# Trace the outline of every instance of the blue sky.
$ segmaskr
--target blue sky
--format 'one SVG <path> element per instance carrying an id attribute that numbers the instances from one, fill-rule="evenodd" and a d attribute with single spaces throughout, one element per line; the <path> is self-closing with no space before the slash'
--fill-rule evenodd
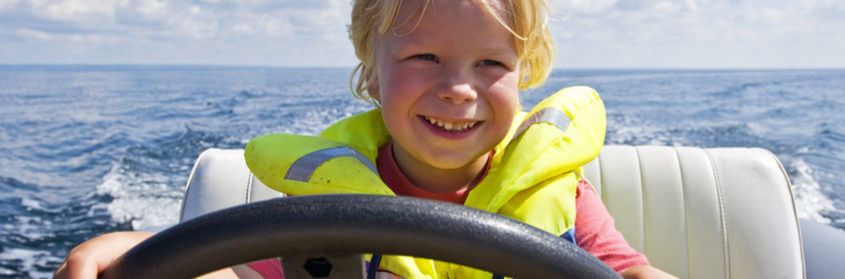
<path id="1" fill-rule="evenodd" d="M 346 32 L 350 9 L 349 0 L 204 0 L 182 1 L 142 0 L 0 0 L 0 64 L 61 64 L 72 63 L 95 64 L 189 64 L 348 67 L 356 63 Z M 557 68 L 845 68 L 845 0 L 547 0 L 556 12 L 550 24 L 558 49 Z"/>

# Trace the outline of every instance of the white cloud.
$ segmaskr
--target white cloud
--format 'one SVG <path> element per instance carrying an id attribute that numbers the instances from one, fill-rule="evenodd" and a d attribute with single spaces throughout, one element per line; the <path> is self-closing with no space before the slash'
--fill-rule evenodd
<path id="1" fill-rule="evenodd" d="M 576 9 L 564 21 L 552 23 L 551 27 L 560 49 L 558 65 L 566 67 L 795 67 L 829 65 L 828 67 L 845 67 L 845 55 L 830 49 L 845 48 L 845 5 L 842 1 L 826 0 L 755 0 L 739 1 L 717 0 L 653 1 L 638 0 L 622 1 L 603 1 L 592 3 L 592 7 Z M 579 0 L 558 0 L 562 7 L 580 7 L 587 4 Z"/>
<path id="2" fill-rule="evenodd" d="M 53 37 L 51 34 L 44 32 L 36 30 L 28 29 L 24 28 L 20 28 L 15 30 L 15 34 L 16 34 L 24 38 L 33 39 L 42 41 L 46 41 L 52 39 Z"/>
<path id="3" fill-rule="evenodd" d="M 194 39 L 199 39 L 212 38 L 216 36 L 219 29 L 219 23 L 216 16 L 213 12 L 207 12 L 197 6 L 190 6 L 188 7 L 184 7 L 185 11 L 181 13 L 182 17 L 172 13 L 168 22 L 171 26 L 176 27 L 179 32 L 175 35 L 180 36 L 184 35 Z"/>
<path id="4" fill-rule="evenodd" d="M 89 46 L 92 44 L 96 45 L 110 40 L 114 41 L 114 38 L 97 34 L 63 34 L 49 33 L 37 30 L 22 28 L 15 29 L 15 34 L 24 39 L 29 40 L 33 40 L 41 44 L 48 43 L 60 44 L 66 47 L 69 45 L 80 45 Z"/>
<path id="5" fill-rule="evenodd" d="M 114 18 L 115 11 L 120 7 L 125 6 L 129 0 L 65 0 L 57 1 L 35 0 L 31 0 L 27 2 L 31 6 L 31 11 L 48 19 L 70 21 L 88 21 L 94 19 L 103 19 L 110 20 Z"/>
<path id="6" fill-rule="evenodd" d="M 258 35 L 265 35 L 271 38 L 276 38 L 280 37 L 284 35 L 290 35 L 293 28 L 288 21 L 285 21 L 278 18 L 272 17 L 263 16 L 260 21 L 256 22 L 256 26 L 258 27 L 258 30 L 263 31 Z"/>
<path id="7" fill-rule="evenodd" d="M 135 6 L 138 13 L 149 19 L 160 19 L 164 18 L 168 15 L 170 6 L 168 2 L 164 1 L 152 0 L 137 0 Z"/>
<path id="8" fill-rule="evenodd" d="M 79 44 L 96 44 L 101 43 L 104 41 L 104 37 L 100 35 L 94 34 L 71 34 L 66 37 L 66 40 L 72 43 Z"/>
<path id="9" fill-rule="evenodd" d="M 760 10 L 762 20 L 769 24 L 776 25 L 783 24 L 788 15 L 784 12 L 777 9 L 769 8 L 764 8 L 761 12 Z"/>
<path id="10" fill-rule="evenodd" d="M 674 2 L 658 2 L 653 6 L 653 10 L 659 14 L 661 15 L 677 13 L 681 11 L 682 6 L 681 5 Z"/>
<path id="11" fill-rule="evenodd" d="M 684 1 L 687 8 L 692 11 L 696 11 L 698 10 L 698 6 L 695 0 L 686 0 Z"/>
<path id="12" fill-rule="evenodd" d="M 570 15 L 575 14 L 582 14 L 593 15 L 608 11 L 610 9 L 617 3 L 617 0 L 550 0 L 546 2 L 553 11 L 562 15 L 566 18 Z"/>
<path id="13" fill-rule="evenodd" d="M 13 8 L 14 6 L 18 4 L 19 0 L 0 0 L 0 12 Z"/>
<path id="14" fill-rule="evenodd" d="M 184 1 L 162 0 L 0 0 L 0 15 L 15 14 L 0 25 L 4 49 L 0 56 L 0 61 L 20 63 L 32 62 L 45 63 L 75 61 L 81 63 L 147 63 L 251 64 L 333 66 L 350 66 L 356 63 L 346 32 L 351 6 L 349 0 L 206 0 Z M 547 0 L 555 13 L 550 23 L 559 51 L 558 67 L 697 67 L 825 64 L 845 66 L 841 49 L 845 49 L 845 1 L 835 0 L 624 0 Z"/>

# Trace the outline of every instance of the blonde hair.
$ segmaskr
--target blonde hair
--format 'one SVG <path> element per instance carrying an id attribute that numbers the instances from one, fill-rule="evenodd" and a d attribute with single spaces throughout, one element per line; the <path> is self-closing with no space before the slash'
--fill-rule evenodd
<path id="1" fill-rule="evenodd" d="M 487 0 L 479 0 L 488 11 L 512 34 L 520 65 L 519 80 L 519 90 L 538 87 L 543 84 L 551 71 L 555 53 L 555 47 L 546 23 L 547 15 L 547 8 L 544 0 L 503 0 L 506 10 L 509 14 L 510 22 L 506 22 L 500 15 L 496 13 Z M 350 78 L 350 89 L 355 97 L 378 105 L 378 100 L 374 100 L 367 94 L 367 79 L 376 70 L 374 50 L 376 32 L 383 34 L 389 31 L 394 31 L 410 23 L 414 16 L 410 16 L 396 26 L 397 15 L 403 0 L 354 0 L 351 18 L 351 23 L 348 27 L 349 37 L 353 44 L 356 55 L 360 62 L 354 69 Z M 421 20 L 426 9 L 432 0 L 424 0 L 423 4 L 413 13 L 419 15 L 408 33 L 412 32 Z"/>

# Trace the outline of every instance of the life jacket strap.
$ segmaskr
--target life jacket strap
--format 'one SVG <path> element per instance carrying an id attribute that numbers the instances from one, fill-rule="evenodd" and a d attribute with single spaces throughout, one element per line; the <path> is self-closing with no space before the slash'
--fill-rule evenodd
<path id="1" fill-rule="evenodd" d="M 373 254 L 369 263 L 367 270 L 367 279 L 374 279 L 376 278 L 376 274 L 382 258 L 382 254 Z"/>

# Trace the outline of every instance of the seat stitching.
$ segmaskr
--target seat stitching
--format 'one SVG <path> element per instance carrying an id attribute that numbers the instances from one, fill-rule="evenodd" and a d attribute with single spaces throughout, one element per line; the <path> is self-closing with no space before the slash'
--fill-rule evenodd
<path id="1" fill-rule="evenodd" d="M 679 176 L 681 180 L 680 186 L 682 191 L 682 196 L 681 201 L 683 204 L 684 211 L 683 209 L 684 235 L 686 240 L 687 264 L 687 278 L 691 278 L 691 265 L 690 261 L 692 253 L 690 247 L 690 241 L 688 216 L 689 216 L 688 212 L 689 208 L 686 201 L 687 194 L 686 190 L 687 186 L 684 175 L 683 166 L 681 162 L 679 148 L 674 146 L 673 150 L 677 161 L 678 167 Z"/>
<path id="2" fill-rule="evenodd" d="M 251 201 L 251 196 L 253 183 L 252 183 L 254 175 L 250 172 L 249 173 L 247 178 L 245 198 L 245 203 L 250 203 Z"/>
<path id="3" fill-rule="evenodd" d="M 581 167 L 582 173 L 576 172 L 576 174 L 583 180 L 587 182 L 602 201 L 604 203 L 602 196 L 601 186 L 600 183 L 602 182 L 601 173 L 600 154 L 592 161 L 595 165 L 599 175 L 597 180 L 599 185 L 593 183 L 593 181 L 589 180 L 586 175 L 587 171 L 586 170 L 586 165 Z"/>
<path id="4" fill-rule="evenodd" d="M 605 172 L 603 169 L 603 164 L 601 164 L 601 152 L 598 156 L 599 160 L 597 160 L 599 172 L 599 182 L 602 186 L 605 185 L 605 180 L 604 176 Z M 603 190 L 599 192 L 602 202 L 606 204 L 606 193 L 605 189 L 601 189 Z"/>
<path id="5" fill-rule="evenodd" d="M 210 150 L 203 151 L 198 157 L 191 171 L 186 184 L 181 204 L 181 207 L 179 217 L 179 222 L 185 221 L 183 220 L 186 208 L 186 204 L 188 200 L 189 193 L 191 192 L 193 187 L 190 187 L 197 177 L 194 176 L 202 176 L 202 174 L 198 174 L 196 170 L 201 169 L 199 166 L 201 161 L 204 161 L 207 154 L 211 152 L 211 148 Z"/>
<path id="6" fill-rule="evenodd" d="M 710 150 L 705 150 L 705 154 L 706 154 L 711 165 L 711 168 L 714 174 L 715 180 L 719 201 L 719 210 L 722 223 L 723 245 L 724 252 L 725 256 L 725 269 L 726 278 L 729 279 L 731 275 L 730 244 L 728 231 L 728 227 L 725 208 L 726 206 L 725 196 L 722 188 L 721 179 L 717 168 L 714 159 Z"/>
<path id="7" fill-rule="evenodd" d="M 639 152 L 640 152 L 639 147 L 634 147 L 635 153 L 636 161 L 638 165 L 638 170 L 640 178 L 640 193 L 642 217 L 642 236 L 643 250 L 643 254 L 647 254 L 648 248 L 647 250 L 646 233 L 646 219 L 647 215 L 645 211 L 646 210 L 645 205 L 646 205 L 645 200 L 645 185 L 643 176 L 643 172 L 642 163 Z"/>
<path id="8" fill-rule="evenodd" d="M 596 188 L 596 185 L 592 185 L 594 189 L 598 189 L 599 193 L 603 201 L 604 193 L 603 195 L 604 191 L 603 185 L 604 181 L 603 182 L 602 168 L 603 164 L 602 164 L 600 159 L 596 160 L 597 168 L 598 169 L 600 173 L 599 178 L 599 184 Z M 597 157 L 600 158 L 600 156 Z"/>

